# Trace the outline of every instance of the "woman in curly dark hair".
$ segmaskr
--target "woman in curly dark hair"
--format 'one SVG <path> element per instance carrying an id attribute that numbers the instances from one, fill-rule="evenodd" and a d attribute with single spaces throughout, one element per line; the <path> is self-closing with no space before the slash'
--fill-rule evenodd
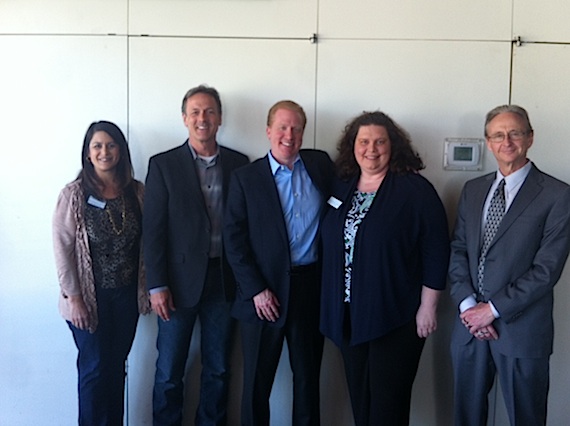
<path id="1" fill-rule="evenodd" d="M 125 372 L 125 362 L 133 342 L 139 313 L 148 313 L 149 306 L 140 254 L 141 246 L 141 210 L 144 190 L 141 182 L 134 180 L 130 154 L 124 135 L 115 124 L 105 121 L 91 123 L 85 135 L 82 150 L 82 168 L 77 178 L 61 191 L 53 219 L 53 236 L 56 265 L 61 290 L 59 305 L 61 314 L 67 322 L 78 350 L 77 367 L 78 371 L 79 425 L 122 425 L 123 419 Z"/>
<path id="2" fill-rule="evenodd" d="M 425 166 L 412 146 L 408 134 L 384 113 L 377 111 L 362 113 L 347 125 L 338 145 L 339 156 L 336 162 L 338 178 L 335 183 L 322 224 L 323 260 L 321 331 L 341 348 L 356 426 L 408 425 L 412 386 L 425 340 L 437 328 L 436 309 L 440 293 L 445 287 L 449 253 L 448 227 L 444 208 L 434 188 L 419 172 Z"/>

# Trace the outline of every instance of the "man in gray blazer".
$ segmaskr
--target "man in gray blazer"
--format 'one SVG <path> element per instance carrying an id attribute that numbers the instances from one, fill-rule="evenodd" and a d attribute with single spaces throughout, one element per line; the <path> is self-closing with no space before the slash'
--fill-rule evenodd
<path id="1" fill-rule="evenodd" d="M 533 131 L 526 111 L 517 105 L 498 106 L 487 114 L 485 125 L 486 145 L 498 162 L 498 172 L 466 182 L 460 199 L 454 237 L 451 245 L 450 278 L 451 295 L 459 310 L 451 342 L 451 350 L 455 380 L 455 422 L 457 426 L 487 424 L 487 397 L 497 372 L 511 425 L 545 425 L 549 382 L 549 360 L 553 347 L 553 287 L 560 278 L 570 247 L 570 186 L 540 171 L 527 158 L 527 152 L 533 143 Z"/>
<path id="2" fill-rule="evenodd" d="M 219 93 L 213 87 L 199 86 L 187 91 L 182 103 L 182 117 L 190 135 L 183 145 L 152 157 L 149 163 L 143 216 L 144 258 L 152 308 L 158 316 L 158 355 L 153 396 L 153 426 L 181 425 L 183 408 L 183 380 L 190 342 L 195 321 L 199 317 L 201 326 L 202 372 L 199 404 L 194 425 L 225 425 L 228 388 L 232 324 L 230 305 L 235 293 L 235 281 L 226 260 L 222 243 L 222 215 L 228 189 L 230 172 L 249 162 L 246 155 L 217 144 L 216 136 L 223 115 Z"/>

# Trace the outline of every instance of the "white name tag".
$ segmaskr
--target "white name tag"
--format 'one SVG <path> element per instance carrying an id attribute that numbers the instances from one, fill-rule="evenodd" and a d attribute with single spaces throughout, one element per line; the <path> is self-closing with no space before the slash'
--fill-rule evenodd
<path id="1" fill-rule="evenodd" d="M 342 205 L 342 202 L 336 198 L 332 196 L 328 199 L 327 203 L 334 208 L 337 209 Z"/>
<path id="2" fill-rule="evenodd" d="M 106 205 L 106 201 L 103 201 L 96 198 L 91 195 L 88 199 L 87 202 L 88 204 L 101 209 L 104 209 Z"/>

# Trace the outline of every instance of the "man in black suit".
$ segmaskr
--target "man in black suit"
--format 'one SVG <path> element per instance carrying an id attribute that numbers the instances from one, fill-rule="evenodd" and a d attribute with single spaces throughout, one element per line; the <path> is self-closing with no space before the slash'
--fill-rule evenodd
<path id="1" fill-rule="evenodd" d="M 195 425 L 225 425 L 228 387 L 232 324 L 230 309 L 235 290 L 235 283 L 224 253 L 222 242 L 222 217 L 230 175 L 233 170 L 250 162 L 245 155 L 219 145 L 216 139 L 217 131 L 222 121 L 222 109 L 219 94 L 213 87 L 199 86 L 187 91 L 182 104 L 182 117 L 190 135 L 183 145 L 152 157 L 149 162 L 143 218 L 144 258 L 152 308 L 158 316 L 158 355 L 153 396 L 153 413 L 154 425 L 181 425 L 184 401 L 183 378 L 195 320 L 200 317 L 202 366 L 200 400 L 195 419 Z"/>
<path id="2" fill-rule="evenodd" d="M 242 401 L 242 424 L 250 426 L 269 425 L 269 398 L 284 341 L 286 337 L 293 374 L 293 425 L 319 425 L 319 378 L 324 337 L 319 333 L 320 277 L 317 248 L 319 223 L 323 204 L 326 200 L 329 182 L 333 172 L 331 159 L 324 151 L 300 150 L 306 119 L 303 109 L 293 101 L 280 101 L 269 110 L 266 132 L 271 145 L 268 155 L 234 173 L 231 180 L 224 226 L 224 241 L 229 261 L 236 277 L 237 292 L 232 314 L 240 320 L 244 360 L 244 383 Z"/>

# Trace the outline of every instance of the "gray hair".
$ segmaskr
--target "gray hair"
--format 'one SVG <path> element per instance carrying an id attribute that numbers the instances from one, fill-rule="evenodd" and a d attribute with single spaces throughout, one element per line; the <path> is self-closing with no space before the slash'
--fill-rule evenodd
<path id="1" fill-rule="evenodd" d="M 527 127 L 526 132 L 533 132 L 533 129 L 530 123 L 529 117 L 527 111 L 523 108 L 517 105 L 502 105 L 496 107 L 487 113 L 484 126 L 485 136 L 488 136 L 487 131 L 487 126 L 494 118 L 500 114 L 505 113 L 512 113 L 517 115 L 523 120 Z"/>

